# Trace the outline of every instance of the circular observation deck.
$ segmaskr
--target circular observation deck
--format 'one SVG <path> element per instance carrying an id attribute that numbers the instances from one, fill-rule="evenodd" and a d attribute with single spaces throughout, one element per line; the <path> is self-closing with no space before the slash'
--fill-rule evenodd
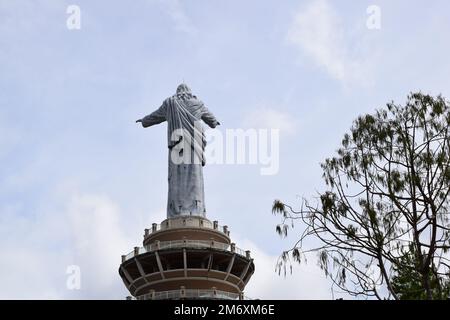
<path id="1" fill-rule="evenodd" d="M 167 219 L 160 224 L 152 223 L 152 229 L 145 229 L 144 240 L 143 242 L 144 246 L 153 243 L 158 240 L 161 241 L 166 241 L 186 239 L 191 240 L 213 240 L 219 242 L 230 244 L 230 240 L 228 226 L 219 226 L 218 221 L 211 221 L 205 218 L 196 216 L 185 216 L 183 217 Z"/>
<path id="2" fill-rule="evenodd" d="M 159 225 L 153 224 L 151 233 L 147 228 L 145 231 L 143 247 L 135 247 L 133 251 L 126 255 L 122 256 L 122 263 L 119 269 L 119 273 L 131 294 L 136 297 L 146 297 L 146 299 L 178 299 L 182 298 L 189 299 L 213 298 L 224 299 L 228 297 L 240 297 L 255 268 L 250 252 L 237 248 L 235 244 L 230 241 L 228 227 L 219 227 L 217 221 L 212 222 L 202 217 L 191 217 L 185 217 L 165 220 Z M 206 292 L 219 292 L 219 295 L 207 295 Z M 162 292 L 179 292 L 175 295 L 164 294 Z M 193 296 L 192 292 L 200 292 L 198 297 Z"/>

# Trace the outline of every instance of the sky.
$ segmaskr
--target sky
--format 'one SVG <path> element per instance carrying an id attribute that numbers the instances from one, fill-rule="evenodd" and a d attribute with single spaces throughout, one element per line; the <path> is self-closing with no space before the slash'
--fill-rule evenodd
<path id="1" fill-rule="evenodd" d="M 409 92 L 416 91 L 449 97 L 450 4 L 447 0 L 423 1 L 308 0 L 302 1 L 167 0 L 106 1 L 0 0 L 0 299 L 123 299 L 128 294 L 118 274 L 120 257 L 141 244 L 144 229 L 165 219 L 167 184 L 166 124 L 144 129 L 134 122 L 159 107 L 164 99 L 173 94 L 179 83 L 186 82 L 222 124 L 216 129 L 223 133 L 228 129 L 280 129 L 279 170 L 274 175 L 261 175 L 261 164 L 209 164 L 204 169 L 207 217 L 229 227 L 236 246 L 251 250 L 257 269 L 244 294 L 250 297 L 264 299 L 332 299 L 346 295 L 330 291 L 331 284 L 316 265 L 316 256 L 312 254 L 306 263 L 295 267 L 292 275 L 278 276 L 274 268 L 278 255 L 293 244 L 301 226 L 296 226 L 287 239 L 281 239 L 274 230 L 280 219 L 270 213 L 275 198 L 297 206 L 301 197 L 314 198 L 324 187 L 320 163 L 333 155 L 356 116 L 372 112 L 391 101 L 403 104 Z M 80 268 L 81 287 L 73 290 L 67 287 L 67 268 L 74 265 Z M 68 5 L 77 5 L 81 12 L 79 29 L 68 29 Z M 373 21 L 373 4 L 379 10 L 374 28 Z"/>

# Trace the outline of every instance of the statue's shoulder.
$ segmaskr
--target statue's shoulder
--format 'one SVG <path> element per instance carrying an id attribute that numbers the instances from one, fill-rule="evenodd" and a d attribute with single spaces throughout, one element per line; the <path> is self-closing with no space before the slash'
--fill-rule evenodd
<path id="1" fill-rule="evenodd" d="M 203 101 L 202 101 L 195 96 L 194 96 L 189 100 L 192 105 L 204 106 L 202 105 L 204 105 Z"/>
<path id="2" fill-rule="evenodd" d="M 163 105 L 172 105 L 174 102 L 176 98 L 175 96 L 171 96 L 167 98 L 163 101 Z"/>

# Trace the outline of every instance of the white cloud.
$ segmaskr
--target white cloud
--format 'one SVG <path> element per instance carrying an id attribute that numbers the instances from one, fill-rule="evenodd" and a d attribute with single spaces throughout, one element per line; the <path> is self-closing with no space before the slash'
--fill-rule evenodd
<path id="1" fill-rule="evenodd" d="M 64 250 L 57 252 L 58 243 L 54 242 L 52 247 L 52 240 L 57 240 L 58 229 L 54 229 L 51 221 L 45 226 L 33 216 L 20 216 L 21 205 L 3 205 L 0 209 L 0 250 L 2 257 L 0 261 L 0 280 L 1 286 L 0 299 L 36 299 L 59 298 L 63 296 L 62 286 L 57 283 L 65 280 L 61 276 L 63 271 L 57 269 L 67 257 L 67 251 Z"/>
<path id="2" fill-rule="evenodd" d="M 31 215 L 24 216 L 19 213 L 23 208 L 19 206 L 4 206 L 0 208 L 0 233 L 1 237 L 0 248 L 3 257 L 0 261 L 0 280 L 1 286 L 0 299 L 123 299 L 128 294 L 118 274 L 121 254 L 131 251 L 133 246 L 138 245 L 140 236 L 135 229 L 144 229 L 136 223 L 130 229 L 121 220 L 122 214 L 120 209 L 109 197 L 102 195 L 73 193 L 67 201 L 66 210 L 43 212 L 35 216 Z M 262 299 L 330 299 L 329 284 L 315 264 L 302 265 L 294 268 L 294 273 L 285 277 L 277 275 L 274 268 L 277 257 L 270 255 L 250 241 L 234 237 L 240 247 L 251 250 L 256 266 L 256 271 L 249 283 L 245 292 L 247 297 Z M 68 290 L 66 286 L 67 277 L 66 270 L 69 265 L 78 265 L 81 270 L 81 290 Z"/>
<path id="3" fill-rule="evenodd" d="M 356 82 L 366 84 L 370 83 L 369 75 L 371 56 L 365 46 L 367 40 L 365 38 L 361 28 L 356 28 L 357 34 L 353 35 L 345 29 L 342 21 L 339 16 L 331 6 L 327 0 L 314 0 L 307 5 L 301 7 L 295 15 L 294 20 L 288 32 L 287 37 L 288 43 L 294 46 L 307 57 L 313 60 L 317 66 L 321 67 L 332 77 L 347 85 Z M 354 37 L 357 41 L 351 41 Z M 362 21 L 361 25 L 366 25 Z"/>
<path id="4" fill-rule="evenodd" d="M 253 128 L 257 129 L 261 128 L 268 129 L 279 129 L 281 134 L 290 135 L 295 134 L 297 130 L 297 124 L 292 116 L 286 112 L 280 111 L 274 108 L 263 106 L 250 111 L 245 115 L 243 122 L 243 126 L 249 128 Z"/>
<path id="5" fill-rule="evenodd" d="M 73 242 L 74 264 L 79 265 L 82 273 L 82 280 L 87 286 L 86 290 L 90 296 L 99 297 L 103 294 L 105 297 L 112 296 L 107 293 L 119 288 L 117 285 L 120 281 L 117 270 L 120 263 L 120 256 L 132 250 L 130 243 L 133 243 L 133 239 L 127 239 L 120 222 L 120 209 L 107 196 L 89 195 L 76 195 L 70 202 L 68 208 L 68 222 L 72 230 L 71 235 Z M 139 239 L 138 235 L 135 236 L 135 243 Z M 116 290 L 118 295 L 120 290 Z"/>
<path id="6" fill-rule="evenodd" d="M 239 240 L 234 236 L 237 245 L 250 251 L 255 263 L 255 272 L 248 284 L 245 290 L 245 295 L 253 299 L 331 299 L 330 283 L 328 282 L 323 273 L 313 261 L 307 264 L 293 264 L 293 271 L 291 275 L 288 271 L 285 277 L 284 274 L 279 275 L 275 271 L 275 267 L 278 256 L 274 256 L 267 253 L 249 240 Z"/>
<path id="7" fill-rule="evenodd" d="M 175 29 L 178 31 L 191 35 L 195 34 L 197 31 L 196 27 L 193 24 L 191 20 L 187 15 L 183 7 L 181 2 L 178 0 L 171 0 L 169 1 L 164 1 L 164 6 L 165 10 L 173 21 Z"/>
<path id="8" fill-rule="evenodd" d="M 0 251 L 3 257 L 0 261 L 0 280 L 1 286 L 0 299 L 123 299 L 128 293 L 121 280 L 118 271 L 121 255 L 130 252 L 134 246 L 140 245 L 141 236 L 136 230 L 143 230 L 144 226 L 139 226 L 135 223 L 122 223 L 120 208 L 105 195 L 80 194 L 74 193 L 66 199 L 65 210 L 50 209 L 34 214 L 21 214 L 22 209 L 20 205 L 0 206 Z M 78 265 L 81 270 L 81 290 L 69 290 L 66 286 L 67 277 L 66 270 L 69 265 Z"/>

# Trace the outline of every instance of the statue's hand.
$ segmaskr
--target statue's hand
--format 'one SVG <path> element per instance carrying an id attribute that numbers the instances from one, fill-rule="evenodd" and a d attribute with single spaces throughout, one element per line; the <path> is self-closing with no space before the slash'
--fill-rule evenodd
<path id="1" fill-rule="evenodd" d="M 136 119 L 136 123 L 142 123 L 142 119 L 138 119 L 137 121 Z"/>

